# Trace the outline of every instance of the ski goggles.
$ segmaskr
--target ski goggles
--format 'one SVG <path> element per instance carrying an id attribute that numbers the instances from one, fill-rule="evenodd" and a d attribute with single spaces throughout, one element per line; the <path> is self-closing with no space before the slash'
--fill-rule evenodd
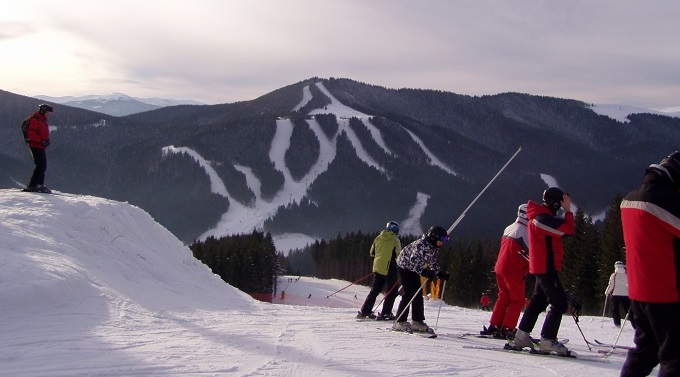
<path id="1" fill-rule="evenodd" d="M 444 235 L 439 238 L 440 241 L 444 243 L 447 243 L 449 240 L 450 239 L 448 235 Z"/>

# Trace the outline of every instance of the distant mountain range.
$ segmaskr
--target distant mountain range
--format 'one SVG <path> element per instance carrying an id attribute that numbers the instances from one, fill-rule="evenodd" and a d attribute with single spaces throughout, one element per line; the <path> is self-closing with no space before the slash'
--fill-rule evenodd
<path id="1" fill-rule="evenodd" d="M 622 117 L 623 107 L 608 109 L 610 115 L 603 115 L 600 107 L 577 100 L 511 93 L 478 97 L 425 89 L 391 89 L 346 79 L 309 78 L 248 101 L 215 105 L 177 105 L 120 117 L 59 104 L 50 118 L 53 142 L 48 151 L 47 186 L 62 191 L 91 194 L 127 202 L 143 208 L 184 242 L 262 229 L 277 237 L 300 236 L 310 239 L 329 238 L 348 232 L 375 232 L 391 220 L 401 222 L 404 233 L 416 234 L 436 224 L 448 227 L 521 145 L 522 151 L 474 205 L 454 231 L 452 237 L 499 236 L 506 225 L 515 220 L 517 206 L 529 200 L 540 200 L 543 189 L 556 184 L 570 193 L 576 205 L 590 215 L 601 216 L 618 194 L 625 194 L 640 182 L 644 169 L 680 146 L 680 119 L 642 110 Z M 18 130 L 21 120 L 39 104 L 36 99 L 0 91 L 0 187 L 23 187 L 31 176 L 32 164 Z"/>
<path id="2" fill-rule="evenodd" d="M 157 98 L 143 98 L 133 97 L 120 93 L 112 93 L 103 95 L 72 96 L 54 97 L 42 95 L 35 96 L 35 98 L 64 105 L 90 110 L 114 116 L 124 116 L 141 112 L 148 111 L 170 106 L 191 104 L 200 106 L 201 102 L 190 100 L 177 100 Z"/>

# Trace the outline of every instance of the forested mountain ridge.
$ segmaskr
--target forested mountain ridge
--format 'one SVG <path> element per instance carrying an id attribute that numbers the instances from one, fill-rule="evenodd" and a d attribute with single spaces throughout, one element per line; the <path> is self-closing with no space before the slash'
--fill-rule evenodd
<path id="1" fill-rule="evenodd" d="M 373 232 L 389 220 L 414 220 L 410 210 L 419 203 L 425 206 L 411 229 L 418 230 L 437 223 L 448 227 L 520 145 L 522 151 L 454 230 L 459 236 L 498 235 L 514 216 L 517 205 L 529 199 L 539 200 L 548 176 L 555 179 L 589 215 L 604 211 L 617 193 L 627 193 L 640 179 L 644 168 L 678 147 L 680 139 L 680 119 L 650 114 L 633 114 L 625 124 L 595 113 L 588 104 L 575 100 L 510 93 L 478 97 L 421 89 L 389 89 L 348 80 L 311 78 L 274 91 L 253 100 L 219 105 L 186 105 L 169 107 L 119 118 L 57 104 L 50 118 L 54 141 L 48 152 L 47 186 L 64 191 L 91 194 L 129 202 L 143 208 L 187 244 L 209 232 L 250 232 L 243 222 L 273 234 L 298 233 L 320 238 L 359 230 Z M 41 101 L 0 91 L 0 186 L 21 187 L 29 177 L 33 166 L 19 135 L 18 125 Z M 337 105 L 366 116 L 331 114 Z M 194 151 L 197 156 L 171 151 Z"/>

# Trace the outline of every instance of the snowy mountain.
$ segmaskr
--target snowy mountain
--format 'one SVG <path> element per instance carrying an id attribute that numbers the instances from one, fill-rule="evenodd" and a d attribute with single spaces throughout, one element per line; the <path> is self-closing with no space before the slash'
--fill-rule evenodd
<path id="1" fill-rule="evenodd" d="M 457 337 L 460 333 L 478 330 L 488 322 L 489 312 L 452 306 L 434 300 L 425 302 L 426 321 L 441 335 L 433 340 L 384 331 L 390 324 L 354 321 L 354 316 L 369 289 L 343 281 L 281 276 L 274 304 L 258 302 L 225 283 L 192 256 L 188 248 L 141 209 L 128 204 L 90 196 L 32 194 L 2 188 L 0 195 L 0 313 L 2 324 L 0 339 L 1 376 L 37 377 L 42 376 L 176 376 L 199 375 L 224 376 L 377 376 L 410 375 L 426 376 L 457 375 L 493 377 L 563 375 L 618 376 L 625 356 L 618 350 L 602 362 L 514 354 L 463 348 L 467 346 L 502 345 L 496 340 Z M 608 318 L 584 317 L 578 322 L 587 340 L 615 341 L 618 331 Z M 599 356 L 598 348 L 588 348 L 573 320 L 565 315 L 559 336 L 569 338 L 568 348 L 583 355 Z M 618 343 L 632 346 L 633 329 L 625 325 Z"/>
<path id="2" fill-rule="evenodd" d="M 251 101 L 207 106 L 173 106 L 118 118 L 63 105 L 50 115 L 53 143 L 49 151 L 48 186 L 63 191 L 89 194 L 127 202 L 141 207 L 186 244 L 211 235 L 218 236 L 261 230 L 271 233 L 281 248 L 302 247 L 312 241 L 348 232 L 375 232 L 391 220 L 400 222 L 405 232 L 416 234 L 435 224 L 448 227 L 521 145 L 522 150 L 455 229 L 455 238 L 496 237 L 514 217 L 518 204 L 540 199 L 541 192 L 551 184 L 564 188 L 583 211 L 598 220 L 618 194 L 625 194 L 638 184 L 643 169 L 680 146 L 680 118 L 635 111 L 619 122 L 621 112 L 609 116 L 581 101 L 513 93 L 476 97 L 423 89 L 389 89 L 345 79 L 312 78 L 273 91 Z M 33 166 L 16 129 L 24 116 L 35 109 L 35 100 L 0 91 L 0 187 L 23 187 Z"/>
<path id="3" fill-rule="evenodd" d="M 598 104 L 591 107 L 598 114 L 607 116 L 620 122 L 628 123 L 629 121 L 628 116 L 632 114 L 655 114 L 660 115 L 680 118 L 680 111 L 677 107 L 664 109 L 651 109 L 635 106 L 612 104 Z"/>
<path id="4" fill-rule="evenodd" d="M 94 111 L 115 116 L 124 116 L 141 112 L 158 109 L 163 107 L 190 104 L 200 104 L 199 102 L 191 100 L 176 100 L 157 98 L 141 98 L 133 97 L 120 93 L 113 93 L 103 95 L 73 96 L 53 97 L 42 95 L 34 96 L 36 98 L 65 105 Z"/>

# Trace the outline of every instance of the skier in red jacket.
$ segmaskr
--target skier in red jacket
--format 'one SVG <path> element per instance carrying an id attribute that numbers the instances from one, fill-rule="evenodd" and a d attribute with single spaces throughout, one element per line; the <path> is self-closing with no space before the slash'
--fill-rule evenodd
<path id="1" fill-rule="evenodd" d="M 28 137 L 27 142 L 34 161 L 35 167 L 30 181 L 27 187 L 22 191 L 35 192 L 39 192 L 50 193 L 51 191 L 44 186 L 45 174 L 47 166 L 47 161 L 45 149 L 50 145 L 50 136 L 47 121 L 48 114 L 53 111 L 52 106 L 45 104 L 40 104 L 37 112 L 31 116 L 28 131 Z"/>
<path id="2" fill-rule="evenodd" d="M 557 336 L 562 317 L 568 307 L 567 296 L 562 286 L 558 275 L 561 271 L 564 252 L 562 238 L 575 233 L 575 223 L 569 195 L 556 187 L 552 187 L 544 191 L 542 205 L 530 200 L 527 204 L 529 251 L 529 265 L 530 273 L 535 276 L 536 280 L 533 296 L 523 315 L 514 338 L 509 345 L 517 348 L 534 347 L 534 343 L 530 335 L 540 314 L 550 305 L 550 309 L 546 315 L 541 332 L 541 337 L 538 347 L 539 352 L 554 352 L 560 354 L 568 354 L 569 350 L 561 342 L 557 341 Z M 564 219 L 556 216 L 560 208 L 565 209 Z"/>
<path id="3" fill-rule="evenodd" d="M 647 168 L 641 185 L 625 197 L 620 206 L 626 254 L 628 281 L 628 293 L 631 300 L 630 315 L 634 318 L 636 326 L 634 340 L 636 347 L 629 351 L 620 375 L 626 377 L 648 375 L 656 365 L 660 365 L 658 376 L 680 376 L 680 277 L 680 152 L 676 151 L 657 164 L 652 164 Z"/>
<path id="4" fill-rule="evenodd" d="M 498 298 L 491 315 L 489 328 L 484 327 L 480 334 L 485 335 L 491 335 L 498 338 L 505 338 L 509 336 L 514 336 L 516 325 L 525 302 L 525 278 L 529 271 L 529 255 L 527 226 L 528 220 L 526 212 L 528 204 L 521 204 L 518 209 L 516 222 L 505 228 L 501 241 L 501 245 L 495 266 L 496 279 L 498 288 Z"/>
<path id="5" fill-rule="evenodd" d="M 489 308 L 491 303 L 491 299 L 486 293 L 482 293 L 482 295 L 480 299 L 480 305 L 482 310 L 489 311 Z"/>

